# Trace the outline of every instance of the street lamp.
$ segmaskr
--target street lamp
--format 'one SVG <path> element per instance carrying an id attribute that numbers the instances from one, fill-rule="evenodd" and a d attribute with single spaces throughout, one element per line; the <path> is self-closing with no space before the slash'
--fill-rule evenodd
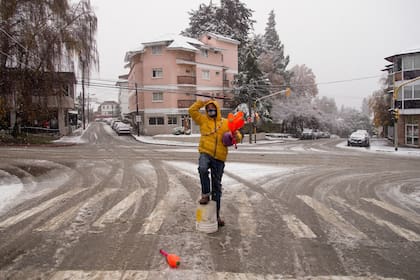
<path id="1" fill-rule="evenodd" d="M 418 77 L 417 77 L 402 83 L 395 87 L 393 95 L 392 104 L 392 111 L 396 112 L 395 109 L 395 101 L 396 101 L 398 97 L 398 93 L 400 89 L 401 88 L 406 85 L 418 80 L 420 80 L 420 76 Z M 394 147 L 395 151 L 398 151 L 398 118 L 394 118 Z M 395 85 L 395 80 L 394 83 Z"/>
<path id="2" fill-rule="evenodd" d="M 284 93 L 287 97 L 290 96 L 291 92 L 291 90 L 288 86 L 286 89 L 279 91 L 273 93 L 256 99 L 254 102 L 254 138 L 254 143 L 256 143 L 256 123 L 256 104 L 257 102 L 270 97 L 280 94 Z M 251 139 L 250 142 L 251 144 Z"/>

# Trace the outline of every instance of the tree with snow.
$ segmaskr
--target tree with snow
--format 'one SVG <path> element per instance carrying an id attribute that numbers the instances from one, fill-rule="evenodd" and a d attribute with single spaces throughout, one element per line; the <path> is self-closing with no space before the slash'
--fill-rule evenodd
<path id="1" fill-rule="evenodd" d="M 296 65 L 291 70 L 291 75 L 290 84 L 292 91 L 291 96 L 287 97 L 281 95 L 274 99 L 271 113 L 274 121 L 284 124 L 283 125 L 284 132 L 288 132 L 297 134 L 305 128 L 319 128 L 324 122 L 326 114 L 321 111 L 313 100 L 318 93 L 317 85 L 315 80 L 315 76 L 310 68 L 304 65 Z"/>
<path id="2" fill-rule="evenodd" d="M 293 93 L 300 96 L 304 96 L 312 98 L 318 96 L 318 88 L 316 82 L 316 77 L 313 72 L 310 68 L 303 64 L 304 65 L 295 65 L 291 70 L 292 76 L 290 80 L 290 86 L 293 90 Z"/>
<path id="3" fill-rule="evenodd" d="M 87 79 L 91 70 L 99 67 L 99 56 L 95 36 L 97 29 L 97 19 L 89 0 L 71 1 L 66 0 L 46 1 L 28 1 L 8 0 L 0 2 L 0 48 L 2 53 L 0 57 L 0 92 L 4 95 L 0 97 L 0 111 L 10 111 L 14 116 L 30 109 L 42 113 L 41 109 L 48 110 L 48 106 L 37 106 L 46 102 L 47 98 L 38 98 L 38 104 L 33 103 L 29 95 L 47 95 L 57 84 L 58 77 L 57 72 L 65 72 L 72 68 L 75 60 Z M 16 99 L 9 108 L 5 108 L 6 101 L 4 96 L 13 94 Z M 20 75 L 20 79 L 10 79 L 11 74 Z M 54 78 L 45 79 L 46 73 Z M 12 94 L 11 89 L 15 89 Z"/>
<path id="4" fill-rule="evenodd" d="M 289 56 L 284 56 L 284 46 L 281 42 L 278 34 L 275 28 L 276 28 L 275 15 L 274 10 L 270 10 L 269 16 L 264 35 L 262 37 L 262 49 L 260 53 L 258 53 L 258 58 L 260 65 L 261 70 L 267 75 L 267 77 L 273 85 L 285 85 L 289 84 L 290 77 L 290 73 L 286 69 L 289 63 Z"/>
<path id="5" fill-rule="evenodd" d="M 209 5 L 204 4 L 200 4 L 198 10 L 195 11 L 193 10 L 189 12 L 190 18 L 190 22 L 189 27 L 184 30 L 181 35 L 197 38 L 202 34 L 206 32 L 218 32 L 218 22 L 216 22 L 216 17 L 218 8 L 210 1 Z"/>
<path id="6" fill-rule="evenodd" d="M 237 89 L 238 89 L 235 98 L 236 104 L 244 103 L 248 104 L 248 112 L 252 112 L 257 111 L 261 117 L 269 117 L 269 103 L 263 102 L 255 102 L 260 98 L 267 95 L 269 92 L 269 83 L 259 68 L 258 62 L 255 53 L 255 47 L 251 41 L 244 50 L 244 59 L 242 62 L 244 71 L 240 72 L 236 77 L 234 83 Z M 252 117 L 251 115 L 246 117 Z"/>
<path id="7" fill-rule="evenodd" d="M 220 0 L 220 6 L 215 6 L 211 0 L 209 5 L 204 4 L 200 4 L 198 10 L 189 11 L 190 19 L 189 27 L 180 33 L 185 36 L 196 38 L 206 32 L 211 32 L 226 36 L 239 41 L 240 43 L 238 53 L 239 51 L 239 61 L 245 60 L 244 56 L 244 49 L 247 45 L 249 40 L 249 34 L 253 27 L 255 20 L 252 20 L 252 16 L 253 10 L 247 8 L 245 4 L 238 0 Z M 241 64 L 239 64 L 239 71 L 242 71 Z"/>

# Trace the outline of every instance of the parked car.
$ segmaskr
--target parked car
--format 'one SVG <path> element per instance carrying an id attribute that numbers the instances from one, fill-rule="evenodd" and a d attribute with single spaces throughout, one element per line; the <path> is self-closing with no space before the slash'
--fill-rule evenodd
<path id="1" fill-rule="evenodd" d="M 370 145 L 370 139 L 369 135 L 366 130 L 358 130 L 354 132 L 349 136 L 347 143 L 348 146 L 360 146 L 369 147 Z"/>
<path id="2" fill-rule="evenodd" d="M 300 139 L 316 139 L 316 136 L 313 130 L 311 129 L 303 129 L 303 131 L 302 131 Z"/>
<path id="3" fill-rule="evenodd" d="M 321 131 L 320 139 L 321 138 L 331 138 L 331 136 L 329 132 L 325 131 Z"/>
<path id="4" fill-rule="evenodd" d="M 177 127 L 173 128 L 172 134 L 173 133 L 175 135 L 187 134 L 188 136 L 191 132 L 191 130 L 189 129 L 185 129 L 184 127 L 180 126 L 181 127 Z"/>
<path id="5" fill-rule="evenodd" d="M 125 123 L 119 122 L 115 127 L 115 131 L 116 131 L 118 135 L 125 134 L 131 134 L 131 127 L 130 125 Z"/>

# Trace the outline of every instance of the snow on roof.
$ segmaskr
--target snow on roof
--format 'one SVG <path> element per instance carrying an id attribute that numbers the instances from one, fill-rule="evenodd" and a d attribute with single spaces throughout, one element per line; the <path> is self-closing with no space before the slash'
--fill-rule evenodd
<path id="1" fill-rule="evenodd" d="M 144 45 L 140 45 L 140 46 L 130 51 L 127 51 L 125 55 L 124 62 L 129 62 L 132 56 L 136 54 L 144 52 Z"/>
<path id="2" fill-rule="evenodd" d="M 408 48 L 408 49 L 398 52 L 395 54 L 385 58 L 387 60 L 391 62 L 392 62 L 394 57 L 404 55 L 418 53 L 420 53 L 420 47 L 418 46 L 416 47 Z"/>
<path id="3" fill-rule="evenodd" d="M 168 33 L 157 37 L 155 39 L 148 41 L 142 43 L 141 46 L 136 49 L 126 52 L 124 61 L 129 62 L 132 57 L 136 54 L 144 52 L 145 47 L 159 45 L 168 45 L 168 50 L 183 50 L 187 51 L 198 52 L 200 48 L 204 48 L 213 49 L 217 51 L 222 51 L 223 49 L 207 46 L 202 42 L 196 39 L 172 33 Z M 235 44 L 240 44 L 240 42 L 236 40 L 220 35 L 213 33 L 207 32 L 206 35 L 213 37 L 219 40 Z"/>
<path id="4" fill-rule="evenodd" d="M 194 46 L 200 46 L 204 45 L 204 43 L 196 39 L 179 35 L 174 34 L 172 33 L 168 33 L 170 34 L 165 34 L 156 38 L 155 39 L 150 41 L 145 42 L 141 43 L 146 46 L 156 45 L 167 44 L 165 43 L 175 44 L 172 46 L 179 48 L 181 47 L 187 49 L 191 49 L 193 48 L 197 50 Z"/>
<path id="5" fill-rule="evenodd" d="M 234 39 L 218 34 L 210 32 L 206 32 L 205 35 L 213 37 L 221 41 L 225 41 L 226 42 L 235 44 L 239 45 L 240 43 L 240 41 Z"/>
<path id="6" fill-rule="evenodd" d="M 189 41 L 184 39 L 188 37 L 177 36 L 167 48 L 170 49 L 174 50 L 178 49 L 190 51 L 199 51 L 199 49 L 195 47 L 190 43 L 188 42 Z M 201 41 L 200 43 L 202 44 Z"/>

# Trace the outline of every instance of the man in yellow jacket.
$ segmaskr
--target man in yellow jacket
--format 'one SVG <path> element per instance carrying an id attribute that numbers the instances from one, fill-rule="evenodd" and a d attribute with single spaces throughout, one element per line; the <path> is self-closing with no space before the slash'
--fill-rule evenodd
<path id="1" fill-rule="evenodd" d="M 201 100 L 197 100 L 189 109 L 189 113 L 193 120 L 200 128 L 201 135 L 198 149 L 200 154 L 199 159 L 199 164 L 198 169 L 200 177 L 202 196 L 198 203 L 203 204 L 208 204 L 211 194 L 211 199 L 216 201 L 217 209 L 218 226 L 224 226 L 224 222 L 220 216 L 220 208 L 222 189 L 221 183 L 224 170 L 225 162 L 228 152 L 228 147 L 232 143 L 226 143 L 225 138 L 231 133 L 228 126 L 228 121 L 221 116 L 221 111 L 218 103 L 214 100 L 205 101 Z M 240 142 L 242 136 L 238 131 L 235 135 L 237 142 Z M 200 109 L 205 106 L 205 113 L 201 113 Z M 211 189 L 210 186 L 209 169 L 211 177 Z"/>

